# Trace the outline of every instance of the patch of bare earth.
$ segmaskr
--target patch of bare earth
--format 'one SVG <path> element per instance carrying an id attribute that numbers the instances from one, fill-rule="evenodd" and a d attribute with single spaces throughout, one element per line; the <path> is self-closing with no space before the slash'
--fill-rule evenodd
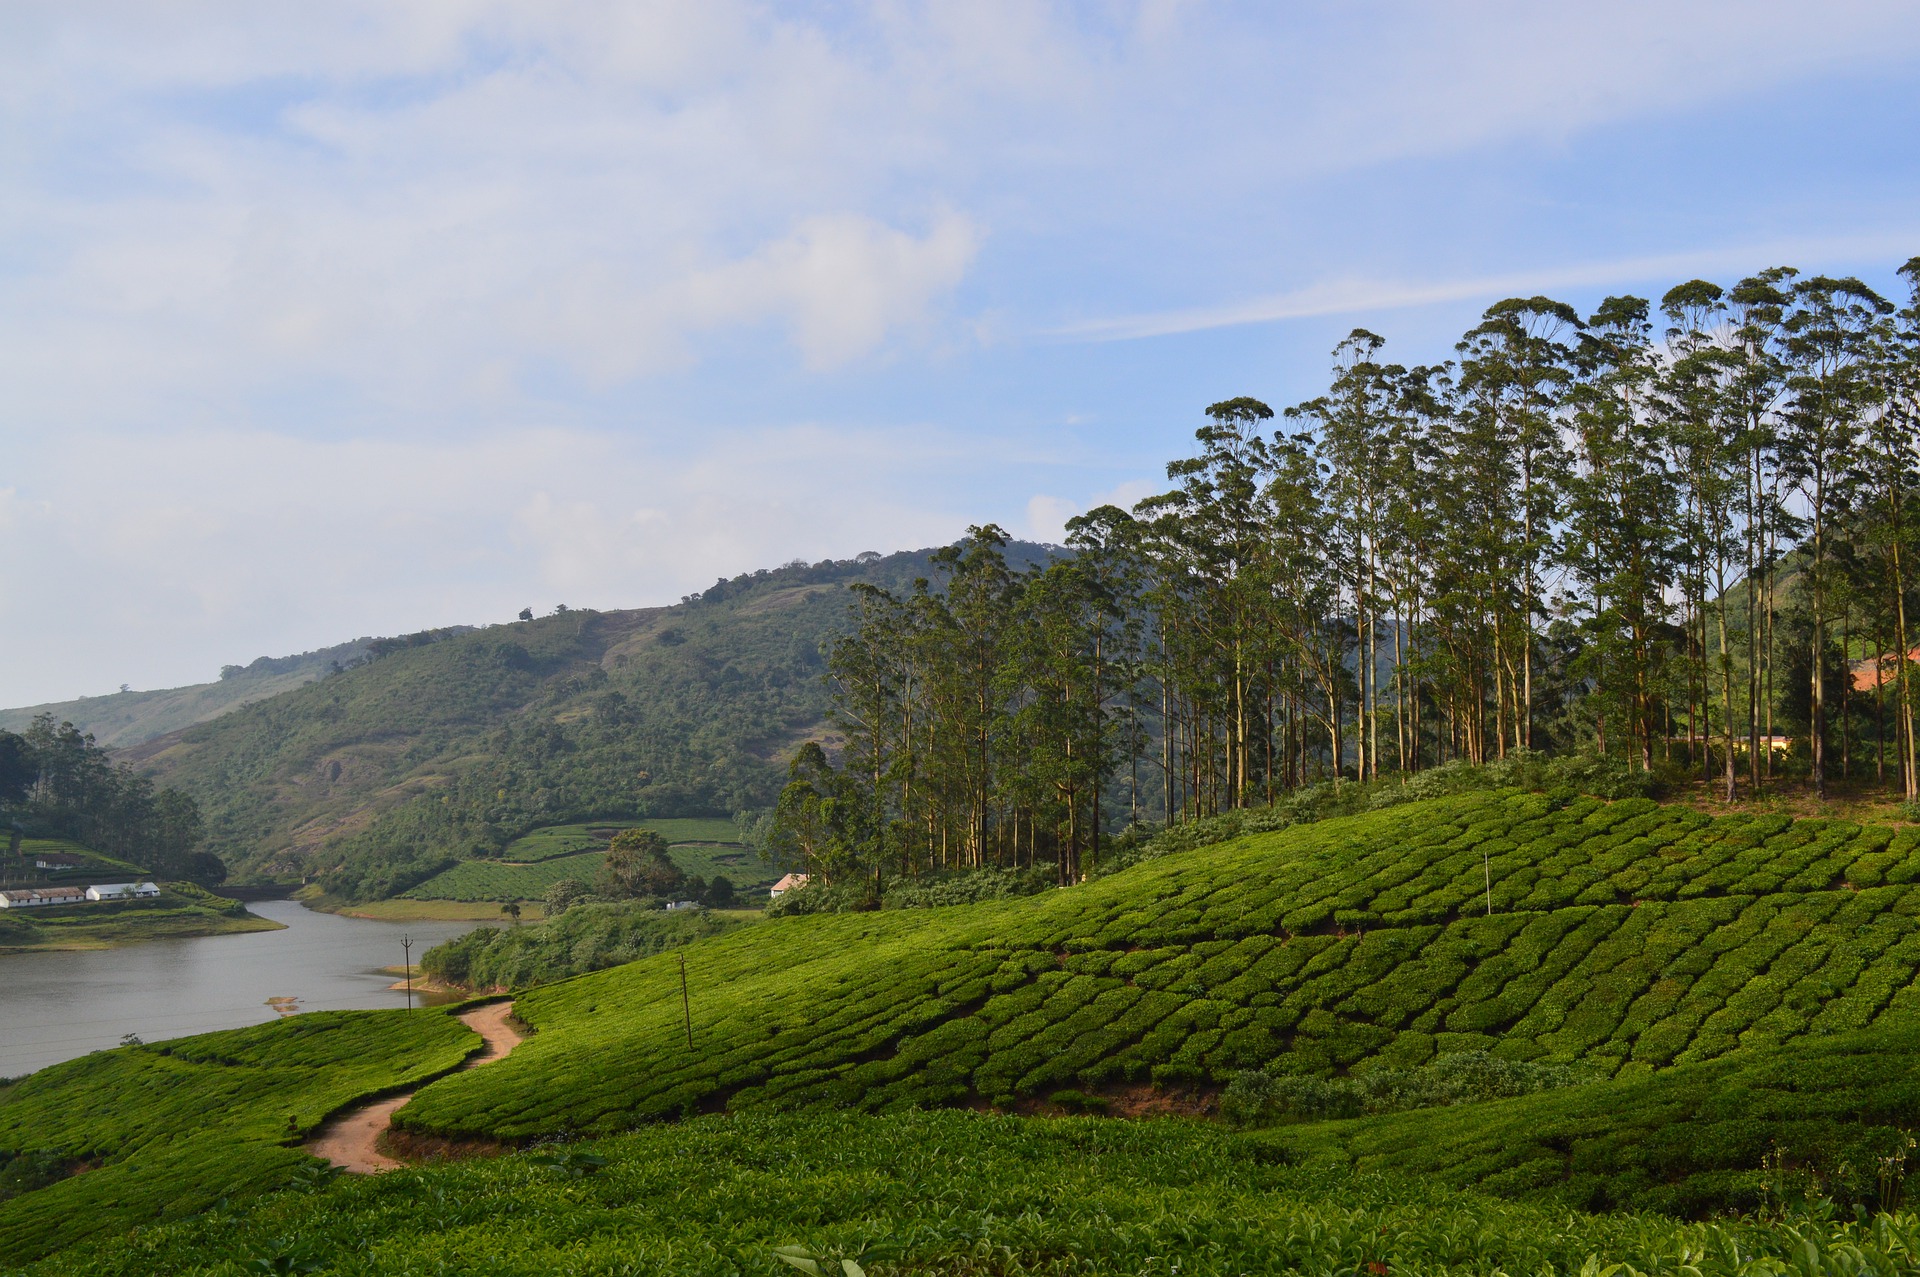
<path id="1" fill-rule="evenodd" d="M 391 1128 L 391 1116 L 413 1098 L 413 1090 L 354 1108 L 324 1123 L 306 1143 L 307 1151 L 351 1173 L 373 1173 L 396 1169 L 406 1164 L 399 1157 L 414 1159 L 467 1155 L 498 1147 L 488 1141 L 450 1141 L 406 1135 Z M 478 1067 L 509 1054 L 524 1038 L 511 1022 L 512 1002 L 500 1002 L 467 1011 L 458 1017 L 483 1038 L 483 1045 L 460 1066 L 461 1070 Z"/>

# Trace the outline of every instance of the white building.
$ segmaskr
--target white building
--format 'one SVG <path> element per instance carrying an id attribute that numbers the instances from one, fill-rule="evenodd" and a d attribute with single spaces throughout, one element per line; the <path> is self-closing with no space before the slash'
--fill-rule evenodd
<path id="1" fill-rule="evenodd" d="M 0 908 L 25 908 L 84 903 L 89 898 L 87 893 L 76 887 L 46 887 L 42 888 L 25 888 L 0 891 Z"/>
<path id="2" fill-rule="evenodd" d="M 802 873 L 788 873 L 770 887 L 770 897 L 777 900 L 788 891 L 803 885 L 808 881 L 809 875 Z"/>
<path id="3" fill-rule="evenodd" d="M 87 888 L 85 892 L 86 899 L 94 901 L 108 901 L 158 897 L 161 891 L 156 884 L 151 882 L 99 884 Z"/>

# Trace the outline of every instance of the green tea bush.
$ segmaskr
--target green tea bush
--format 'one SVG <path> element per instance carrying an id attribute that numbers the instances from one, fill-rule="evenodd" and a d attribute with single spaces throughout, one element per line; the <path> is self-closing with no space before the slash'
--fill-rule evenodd
<path id="1" fill-rule="evenodd" d="M 1506 1098 L 1590 1082 L 1592 1078 L 1571 1066 L 1510 1060 L 1479 1051 L 1445 1053 L 1427 1065 L 1411 1070 L 1381 1069 L 1334 1079 L 1250 1070 L 1235 1075 L 1220 1098 L 1219 1114 L 1234 1125 L 1249 1126 L 1287 1120 L 1339 1118 Z"/>
<path id="2" fill-rule="evenodd" d="M 624 963 L 723 933 L 740 924 L 737 920 L 717 917 L 703 910 L 667 913 L 651 903 L 618 902 L 582 904 L 539 924 L 506 928 L 480 928 L 427 950 L 421 957 L 422 970 L 439 980 L 473 989 L 507 989 L 547 982 Z"/>
<path id="3" fill-rule="evenodd" d="M 222 1200 L 237 1201 L 286 1183 L 312 1159 L 292 1145 L 336 1110 L 368 1094 L 421 1081 L 455 1068 L 480 1039 L 450 1014 L 393 1012 L 317 1012 L 245 1028 L 99 1052 L 44 1069 L 0 1090 L 0 1165 L 43 1180 L 53 1170 L 87 1168 L 0 1202 L 0 1258 L 23 1262 L 79 1238 L 200 1212 Z"/>
<path id="4" fill-rule="evenodd" d="M 1769 1043 L 1802 1041 L 1894 1021 L 1920 1005 L 1920 891 L 1900 877 L 1915 851 L 1897 835 L 1836 822 L 1704 814 L 1639 798 L 1618 800 L 1506 790 L 1462 793 L 1243 838 L 1193 855 L 1163 857 L 1075 887 L 956 908 L 794 915 L 686 947 L 694 1041 L 687 1047 L 677 961 L 650 958 L 522 994 L 516 1012 L 540 1031 L 505 1063 L 428 1086 L 397 1120 L 424 1133 L 527 1139 L 563 1131 L 608 1132 L 697 1110 L 849 1106 L 872 1110 L 1033 1100 L 1065 1089 L 1112 1096 L 1155 1087 L 1213 1092 L 1246 1070 L 1323 1077 L 1420 1068 L 1443 1055 L 1475 1052 L 1626 1077 Z"/>
<path id="5" fill-rule="evenodd" d="M 1459 1186 L 1550 1200 L 1581 1209 L 1651 1209 L 1682 1215 L 1766 1209 L 1778 1197 L 1779 1177 L 1787 1173 L 1844 1208 L 1883 1209 L 1903 1204 L 1915 1128 L 1920 1127 L 1920 1024 L 1908 1018 L 1858 1033 L 1804 1036 L 1785 1047 L 1748 1047 L 1709 1061 L 1484 1104 L 1362 1117 L 1355 1121 L 1286 1127 L 1284 1137 L 1297 1155 L 1329 1158 L 1367 1170 L 1418 1174 Z"/>
<path id="6" fill-rule="evenodd" d="M 532 900 L 542 899 L 555 884 L 565 880 L 593 881 L 605 856 L 604 850 L 558 856 L 531 864 L 511 865 L 479 860 L 460 862 L 401 894 L 403 898 L 476 902 Z"/>
<path id="7" fill-rule="evenodd" d="M 919 1274 L 1192 1274 L 1295 1273 L 1324 1277 L 1381 1273 L 1457 1277 L 1488 1273 L 1716 1277 L 1908 1276 L 1920 1271 L 1920 1219 L 1905 1214 L 1848 1220 L 1808 1211 L 1791 1218 L 1688 1223 L 1649 1214 L 1585 1215 L 1557 1205 L 1502 1201 L 1411 1176 L 1359 1174 L 1323 1163 L 1293 1164 L 1273 1140 L 1188 1121 L 1124 1122 L 1082 1117 L 1036 1120 L 957 1112 L 867 1116 L 830 1113 L 708 1117 L 574 1146 L 567 1157 L 545 1150 L 354 1178 L 216 1208 L 199 1218 L 101 1234 L 37 1266 L 34 1277 L 179 1277 L 258 1271 L 278 1257 L 316 1264 L 331 1277 L 448 1273 L 535 1277 L 556 1273 L 793 1274 L 780 1254 L 817 1256 L 827 1272 L 851 1262 L 873 1277 Z"/>

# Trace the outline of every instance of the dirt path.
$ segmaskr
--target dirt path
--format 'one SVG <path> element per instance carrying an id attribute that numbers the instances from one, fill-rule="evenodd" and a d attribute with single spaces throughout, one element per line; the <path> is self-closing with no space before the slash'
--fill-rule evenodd
<path id="1" fill-rule="evenodd" d="M 354 1109 L 328 1121 L 305 1143 L 308 1151 L 352 1173 L 373 1173 L 402 1167 L 402 1163 L 380 1151 L 378 1141 L 388 1129 L 392 1115 L 413 1097 L 412 1090 Z M 459 1067 L 466 1070 L 505 1056 L 523 1039 L 507 1022 L 513 1007 L 512 1002 L 493 1003 L 461 1014 L 458 1018 L 481 1036 L 485 1045 Z"/>

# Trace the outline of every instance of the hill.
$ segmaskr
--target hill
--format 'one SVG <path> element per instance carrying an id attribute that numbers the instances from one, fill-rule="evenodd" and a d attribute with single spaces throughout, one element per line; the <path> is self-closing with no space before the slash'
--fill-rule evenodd
<path id="1" fill-rule="evenodd" d="M 438 631 L 385 644 L 370 662 L 131 748 L 123 756 L 198 799 L 207 816 L 209 845 L 241 880 L 321 876 L 330 892 L 356 900 L 398 894 L 461 859 L 497 854 L 530 830 L 600 817 L 722 816 L 773 802 L 789 750 L 826 730 L 820 645 L 845 627 L 849 586 L 860 581 L 901 589 L 928 572 L 928 551 L 745 573 L 671 607 L 609 612 L 573 611 L 465 632 Z M 1048 547 L 1012 546 L 1008 556 L 1016 567 L 1045 558 Z"/>
<path id="2" fill-rule="evenodd" d="M 1706 1277 L 1767 1277 L 1774 1274 L 1913 1274 L 1917 1265 L 1913 1216 L 1856 1224 L 1815 1218 L 1787 1226 L 1753 1219 L 1694 1225 L 1649 1215 L 1597 1216 L 1498 1201 L 1408 1177 L 1350 1176 L 1279 1163 L 1258 1143 L 1198 1122 L 1034 1121 L 962 1112 L 882 1116 L 835 1114 L 711 1117 L 574 1146 L 301 1185 L 242 1206 L 226 1203 L 194 1219 L 152 1221 L 127 1234 L 108 1231 L 29 1270 L 38 1277 L 157 1277 L 170 1274 L 319 1271 L 353 1277 L 408 1273 L 567 1274 L 872 1274 L 1309 1274 L 1591 1274 L 1686 1273 Z"/>
<path id="3" fill-rule="evenodd" d="M 540 1032 L 499 1068 L 430 1086 L 403 1115 L 412 1130 L 517 1140 L 558 1131 L 610 1131 L 687 1111 L 825 1105 L 873 1108 L 986 1102 L 1008 1107 L 1076 1088 L 1134 1104 L 1159 1091 L 1219 1087 L 1244 1068 L 1310 1074 L 1422 1063 L 1445 1051 L 1489 1050 L 1515 1058 L 1577 1062 L 1603 1076 L 1633 1076 L 1746 1048 L 1868 1026 L 1912 1009 L 1920 997 L 1920 832 L 1749 815 L 1718 818 L 1645 800 L 1606 802 L 1506 791 L 1414 803 L 1163 858 L 1071 889 L 963 908 L 778 919 L 688 949 L 697 1049 L 682 1041 L 677 966 L 656 958 L 524 993 L 517 1013 Z"/>
<path id="4" fill-rule="evenodd" d="M 403 1149 L 536 1145 L 528 1155 L 324 1187 L 260 1125 L 276 1105 L 307 1129 L 317 1104 L 239 1103 L 232 1132 L 199 1146 L 201 1162 L 165 1162 L 182 1183 L 177 1209 L 93 1172 L 34 1189 L 0 1212 L 29 1241 L 91 1203 L 104 1240 L 45 1271 L 184 1272 L 223 1258 L 371 1273 L 510 1254 L 501 1271 L 671 1265 L 691 1271 L 775 1270 L 774 1245 L 795 1243 L 896 1271 L 1052 1271 L 1048 1257 L 1098 1255 L 1131 1272 L 1158 1254 L 1206 1252 L 1219 1272 L 1285 1265 L 1308 1272 L 1597 1269 L 1588 1257 L 1628 1259 L 1652 1272 L 1684 1249 L 1701 1273 L 1774 1271 L 1754 1257 L 1862 1247 L 1889 1273 L 1920 1267 L 1920 1220 L 1690 1226 L 1635 1215 L 1596 1220 L 1569 1207 L 1698 1212 L 1781 1204 L 1794 1183 L 1869 1207 L 1893 1205 L 1908 1178 L 1907 1141 L 1920 1126 L 1920 832 L 1761 816 L 1712 818 L 1681 808 L 1505 790 L 1426 800 L 1181 852 L 1041 896 L 938 909 L 775 918 L 687 944 L 691 1047 L 674 953 L 519 992 L 514 1013 L 535 1031 L 509 1058 L 429 1083 L 395 1119 Z M 1575 1066 L 1589 1081 L 1534 1095 L 1241 1133 L 1203 1119 L 1219 1089 L 1246 1076 L 1365 1077 L 1473 1052 Z M 45 1112 L 75 1113 L 97 1147 L 179 1138 L 180 1106 L 156 1114 L 116 1096 L 154 1095 L 152 1047 L 90 1057 L 0 1091 L 0 1148 L 78 1157 Z M 300 1019 L 167 1047 L 190 1066 L 297 1055 Z M 244 1147 L 272 1201 L 112 1239 L 126 1222 L 201 1209 Z M 387 1045 L 369 1054 L 415 1076 L 445 1063 Z M 1173 1116 L 1152 1124 L 1015 1118 L 1071 1112 Z M 392 1012 L 325 1021 L 392 1033 Z M 400 1019 L 458 1038 L 438 1011 Z"/>
<path id="5" fill-rule="evenodd" d="M 0 710 L 0 730 L 24 731 L 37 715 L 50 714 L 56 722 L 69 722 L 105 747 L 124 748 L 218 717 L 240 707 L 324 678 L 337 667 L 345 667 L 365 657 L 374 639 L 362 639 L 289 657 L 260 657 L 245 666 L 224 666 L 219 681 L 161 690 L 129 691 L 63 702 Z"/>

